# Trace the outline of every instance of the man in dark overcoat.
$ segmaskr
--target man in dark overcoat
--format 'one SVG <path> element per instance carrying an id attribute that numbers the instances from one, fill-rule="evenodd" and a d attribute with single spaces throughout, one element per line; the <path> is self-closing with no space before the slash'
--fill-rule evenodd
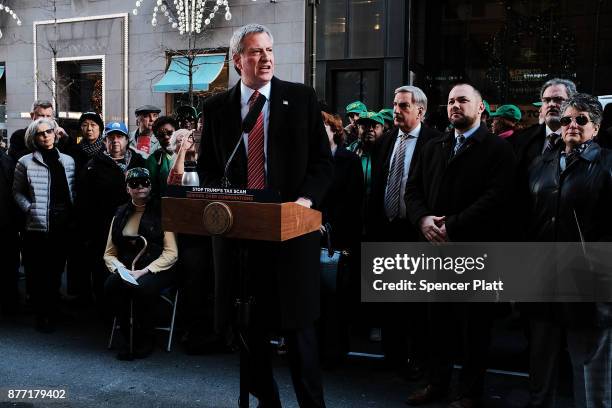
<path id="1" fill-rule="evenodd" d="M 315 92 L 312 88 L 299 84 L 282 81 L 274 76 L 273 37 L 266 27 L 256 24 L 249 24 L 235 31 L 230 44 L 230 51 L 235 67 L 242 79 L 231 89 L 208 99 L 203 106 L 204 128 L 198 166 L 202 184 L 209 186 L 219 186 L 224 175 L 224 169 L 238 141 L 242 141 L 226 172 L 233 187 L 278 190 L 283 202 L 294 201 L 304 206 L 316 208 L 321 202 L 332 180 L 332 169 L 330 149 Z M 319 250 L 320 233 L 316 232 L 281 243 L 248 242 L 248 259 L 249 289 L 254 298 L 248 339 L 250 380 L 249 389 L 259 400 L 262 407 L 281 407 L 277 386 L 272 375 L 268 329 L 282 328 L 286 337 L 293 383 L 300 406 L 316 407 L 324 406 L 323 394 L 319 369 L 314 324 L 319 314 Z M 265 103 L 250 133 L 242 133 L 241 124 L 258 95 L 265 96 Z M 221 286 L 221 274 L 217 274 L 216 286 Z"/>
<path id="2" fill-rule="evenodd" d="M 507 204 L 512 194 L 516 164 L 511 144 L 491 134 L 481 123 L 481 117 L 484 107 L 480 93 L 469 84 L 458 84 L 450 90 L 446 112 L 454 130 L 430 142 L 424 147 L 406 187 L 406 205 L 410 221 L 418 227 L 423 237 L 431 242 L 495 242 L 505 240 L 507 232 Z M 491 320 L 490 306 L 474 303 L 434 303 L 431 308 L 431 340 L 432 356 L 427 386 L 409 396 L 408 403 L 415 405 L 426 403 L 445 396 L 448 391 L 452 370 L 452 352 L 455 345 L 462 346 L 464 361 L 459 380 L 459 393 L 451 406 L 457 408 L 478 406 L 482 395 Z"/>
<path id="3" fill-rule="evenodd" d="M 427 97 L 421 89 L 415 86 L 402 86 L 395 90 L 393 106 L 394 127 L 383 135 L 377 142 L 374 149 L 372 171 L 372 187 L 371 204 L 368 208 L 370 212 L 367 216 L 367 239 L 382 242 L 414 242 L 419 240 L 418 229 L 408 220 L 404 198 L 407 179 L 415 167 L 417 159 L 424 145 L 430 140 L 441 136 L 440 132 L 427 126 L 423 123 L 427 110 Z M 409 378 L 418 378 L 422 373 L 421 369 L 426 348 L 427 307 L 425 303 L 391 303 L 384 305 L 379 313 L 382 326 L 382 345 L 387 363 L 405 372 Z M 406 315 L 409 321 L 405 324 L 399 324 L 394 318 L 398 313 Z"/>

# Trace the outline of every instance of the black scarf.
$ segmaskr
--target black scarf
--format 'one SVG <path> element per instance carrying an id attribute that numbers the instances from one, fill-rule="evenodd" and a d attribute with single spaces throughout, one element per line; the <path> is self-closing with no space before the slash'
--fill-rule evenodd
<path id="1" fill-rule="evenodd" d="M 86 154 L 88 158 L 91 158 L 101 151 L 105 148 L 104 143 L 101 137 L 99 137 L 92 143 L 90 143 L 84 139 L 78 145 L 81 150 Z"/>
<path id="2" fill-rule="evenodd" d="M 107 152 L 109 151 L 104 151 L 104 154 L 110 158 L 121 170 L 124 174 L 127 170 L 132 156 L 132 151 L 128 148 L 123 158 L 121 159 L 115 159 Z"/>
<path id="3" fill-rule="evenodd" d="M 50 216 L 49 225 L 49 229 L 53 230 L 57 228 L 61 228 L 66 225 L 68 212 L 71 205 L 70 194 L 66 175 L 64 167 L 60 160 L 59 151 L 54 148 L 47 150 L 40 150 L 44 162 L 48 167 L 50 175 L 50 184 L 49 188 L 50 192 L 49 210 Z"/>
<path id="4" fill-rule="evenodd" d="M 581 154 L 589 147 L 592 142 L 592 139 L 591 139 L 577 146 L 573 147 L 569 153 L 562 152 L 564 153 L 561 153 L 566 155 L 566 168 L 570 166 L 570 164 L 571 164 L 576 161 Z"/>

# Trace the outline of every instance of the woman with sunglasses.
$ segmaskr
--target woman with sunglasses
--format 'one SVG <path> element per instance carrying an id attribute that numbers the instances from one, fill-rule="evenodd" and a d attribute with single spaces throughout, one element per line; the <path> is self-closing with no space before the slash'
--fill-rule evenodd
<path id="1" fill-rule="evenodd" d="M 153 196 L 158 197 L 164 194 L 166 188 L 168 176 L 173 163 L 173 151 L 171 147 L 170 141 L 173 134 L 178 127 L 178 123 L 171 116 L 161 116 L 154 122 L 152 130 L 154 135 L 159 143 L 160 147 L 151 154 L 147 159 L 146 166 L 151 174 L 152 190 Z"/>
<path id="2" fill-rule="evenodd" d="M 54 331 L 58 310 L 60 284 L 66 261 L 66 242 L 68 238 L 67 231 L 71 222 L 74 197 L 74 176 L 75 166 L 74 161 L 70 156 L 60 153 L 55 146 L 57 139 L 55 131 L 57 125 L 52 119 L 40 118 L 30 123 L 25 133 L 25 144 L 33 152 L 22 157 L 16 165 L 13 186 L 13 194 L 18 205 L 25 214 L 26 220 L 24 241 L 25 255 L 28 261 L 26 265 L 26 276 L 30 283 L 32 299 L 37 315 L 36 326 L 37 330 L 48 333 Z"/>
<path id="3" fill-rule="evenodd" d="M 151 181 L 149 171 L 145 168 L 133 168 L 126 173 L 127 191 L 131 198 L 128 203 L 118 208 L 111 224 L 103 260 L 111 274 L 105 284 L 105 296 L 114 316 L 117 316 L 126 345 L 129 344 L 128 324 L 130 299 L 134 299 L 134 348 L 131 354 L 127 346 L 119 351 L 117 358 L 121 360 L 129 360 L 146 357 L 152 352 L 154 343 L 153 327 L 155 317 L 153 313 L 159 293 L 175 283 L 173 267 L 179 257 L 174 232 L 163 231 L 161 221 L 161 206 L 159 200 L 151 197 Z M 118 266 L 126 268 L 139 285 L 132 285 L 123 280 L 118 273 Z"/>
<path id="4" fill-rule="evenodd" d="M 612 153 L 592 141 L 599 131 L 602 117 L 602 107 L 597 98 L 586 94 L 575 94 L 563 103 L 561 110 L 562 138 L 565 144 L 564 149 L 554 149 L 545 153 L 532 164 L 529 171 L 529 183 L 531 198 L 530 240 L 541 242 L 591 242 L 612 240 Z M 542 333 L 536 333 L 534 328 L 545 327 L 548 334 L 565 332 L 574 375 L 574 397 L 576 406 L 610 406 L 611 398 L 610 384 L 612 380 L 610 365 L 612 358 L 612 303 L 553 303 L 543 312 L 531 318 L 532 334 L 531 343 L 532 353 L 539 353 L 538 358 L 554 362 L 558 360 L 561 345 L 559 341 L 542 341 Z M 555 375 L 557 363 L 550 365 Z"/>

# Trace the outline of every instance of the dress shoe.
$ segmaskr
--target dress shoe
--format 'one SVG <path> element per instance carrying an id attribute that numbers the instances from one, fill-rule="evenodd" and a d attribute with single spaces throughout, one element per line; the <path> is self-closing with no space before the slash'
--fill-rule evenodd
<path id="1" fill-rule="evenodd" d="M 481 399 L 471 398 L 462 397 L 452 402 L 447 406 L 450 408 L 479 408 L 483 406 L 482 401 Z"/>
<path id="2" fill-rule="evenodd" d="M 407 397 L 406 403 L 413 406 L 426 404 L 433 401 L 437 400 L 443 397 L 446 393 L 441 390 L 441 389 L 430 384 L 429 383 L 426 387 L 415 391 Z"/>

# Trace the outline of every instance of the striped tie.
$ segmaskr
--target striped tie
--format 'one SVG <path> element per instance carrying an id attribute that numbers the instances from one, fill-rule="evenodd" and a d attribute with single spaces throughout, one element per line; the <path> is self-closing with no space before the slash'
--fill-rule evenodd
<path id="1" fill-rule="evenodd" d="M 399 136 L 400 140 L 398 147 L 393 158 L 393 161 L 390 169 L 385 196 L 385 213 L 390 220 L 397 218 L 400 212 L 400 201 L 401 183 L 404 171 L 404 165 L 407 141 L 410 136 L 403 134 Z"/>
<path id="2" fill-rule="evenodd" d="M 247 174 L 248 178 L 247 184 L 247 188 L 252 189 L 263 189 L 265 185 L 264 156 L 264 139 L 263 116 L 263 112 L 260 112 L 256 122 L 254 126 L 248 134 L 248 149 L 247 156 L 248 170 Z M 249 99 L 249 109 L 252 109 L 253 105 L 259 96 L 259 92 L 255 91 Z"/>
<path id="3" fill-rule="evenodd" d="M 453 155 L 455 155 L 460 151 L 464 144 L 466 139 L 464 135 L 460 134 L 456 137 L 456 142 Z"/>
<path id="4" fill-rule="evenodd" d="M 556 146 L 559 140 L 560 140 L 560 136 L 556 133 L 552 133 L 547 136 L 546 137 L 543 153 L 547 153 L 549 151 L 553 150 Z"/>

